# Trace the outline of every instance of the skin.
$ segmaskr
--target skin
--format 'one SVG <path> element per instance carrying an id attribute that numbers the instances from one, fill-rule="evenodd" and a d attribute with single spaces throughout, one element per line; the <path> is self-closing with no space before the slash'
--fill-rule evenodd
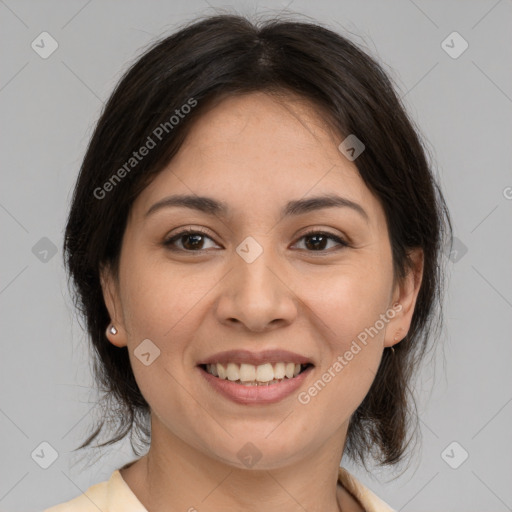
<path id="1" fill-rule="evenodd" d="M 224 100 L 201 117 L 172 161 L 134 201 L 123 240 L 118 277 L 104 269 L 102 280 L 105 302 L 118 333 L 107 337 L 116 347 L 128 346 L 135 378 L 151 409 L 152 441 L 149 453 L 120 473 L 144 506 L 152 512 L 198 509 L 212 512 L 230 510 L 296 511 L 300 506 L 309 511 L 362 510 L 337 480 L 349 419 L 367 394 L 378 368 L 383 349 L 399 342 L 409 329 L 423 270 L 422 251 L 411 251 L 415 266 L 401 283 L 394 283 L 389 237 L 383 208 L 358 175 L 357 168 L 337 148 L 342 139 L 327 128 L 312 106 L 291 95 L 283 102 L 261 91 Z M 282 348 L 308 356 L 316 366 L 299 391 L 305 391 L 346 351 L 360 332 L 371 326 L 397 302 L 402 309 L 307 405 L 299 404 L 296 392 L 276 404 L 249 406 L 234 403 L 211 390 L 195 366 L 202 359 L 220 351 L 243 348 L 253 351 Z M 287 201 L 334 192 L 359 204 L 367 212 L 368 220 L 350 208 L 327 208 L 280 220 L 280 210 Z M 172 194 L 205 195 L 228 203 L 232 213 L 224 218 L 181 207 L 163 208 L 145 217 L 151 205 Z M 144 366 L 133 354 L 143 339 L 150 339 L 162 352 L 150 366 Z M 186 227 L 200 228 L 208 234 L 199 240 L 199 252 L 186 236 L 176 240 L 174 253 L 163 242 Z M 249 235 L 263 248 L 263 253 L 249 265 L 234 249 Z M 263 456 L 252 469 L 245 467 L 236 454 L 248 441 L 254 444 Z M 303 234 L 311 230 L 326 231 L 351 243 L 347 248 L 328 238 L 319 249 Z"/>

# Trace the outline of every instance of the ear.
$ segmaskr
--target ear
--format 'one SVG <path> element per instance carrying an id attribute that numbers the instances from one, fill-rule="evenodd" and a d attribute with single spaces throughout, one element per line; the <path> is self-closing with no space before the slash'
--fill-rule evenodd
<path id="1" fill-rule="evenodd" d="M 100 271 L 100 278 L 104 301 L 111 319 L 109 326 L 106 326 L 106 336 L 110 343 L 119 347 L 127 346 L 126 337 L 126 332 L 122 310 L 119 291 L 118 280 L 113 271 L 109 265 L 104 265 Z M 113 324 L 118 331 L 115 335 L 110 332 L 109 327 Z"/>
<path id="2" fill-rule="evenodd" d="M 420 248 L 415 248 L 408 253 L 412 262 L 412 266 L 405 277 L 394 286 L 392 305 L 400 304 L 401 308 L 395 307 L 396 314 L 388 324 L 386 331 L 384 343 L 384 347 L 390 347 L 398 343 L 406 336 L 409 331 L 415 307 L 423 276 L 424 260 L 423 250 Z"/>

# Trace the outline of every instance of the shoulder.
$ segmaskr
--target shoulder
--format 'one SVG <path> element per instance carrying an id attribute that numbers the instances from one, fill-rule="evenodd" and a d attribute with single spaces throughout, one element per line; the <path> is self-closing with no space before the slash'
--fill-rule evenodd
<path id="1" fill-rule="evenodd" d="M 344 468 L 340 467 L 339 470 L 338 480 L 342 485 L 356 500 L 366 512 L 397 512 L 377 496 L 359 481 Z"/>
<path id="2" fill-rule="evenodd" d="M 98 483 L 90 487 L 82 494 L 73 499 L 44 510 L 43 512 L 98 512 L 98 510 L 105 512 L 147 512 L 124 481 L 119 470 L 115 470 L 112 474 L 109 480 Z"/>
<path id="3" fill-rule="evenodd" d="M 91 511 L 104 510 L 107 499 L 107 492 L 109 480 L 94 485 L 90 487 L 82 494 L 73 499 L 46 509 L 42 512 L 87 512 Z"/>

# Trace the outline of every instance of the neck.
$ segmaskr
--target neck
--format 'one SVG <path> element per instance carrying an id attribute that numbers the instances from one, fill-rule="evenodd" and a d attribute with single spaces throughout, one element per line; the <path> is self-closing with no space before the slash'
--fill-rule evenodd
<path id="1" fill-rule="evenodd" d="M 342 432 L 337 431 L 328 442 L 314 449 L 311 453 L 295 454 L 288 464 L 281 464 L 277 467 L 253 468 L 240 468 L 224 462 L 186 443 L 168 431 L 161 423 L 152 419 L 152 440 L 149 452 L 143 457 L 121 471 L 122 476 L 139 500 L 149 512 L 195 511 L 207 508 L 209 512 L 231 510 L 261 511 L 263 503 L 266 512 L 294 512 L 300 508 L 309 511 L 318 510 L 334 512 L 356 510 L 351 504 L 355 503 L 347 492 L 338 482 L 338 470 L 344 446 L 347 424 Z"/>

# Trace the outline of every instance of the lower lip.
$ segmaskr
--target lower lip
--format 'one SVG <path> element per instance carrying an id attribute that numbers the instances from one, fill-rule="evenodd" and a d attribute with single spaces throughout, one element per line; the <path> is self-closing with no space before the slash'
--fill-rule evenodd
<path id="1" fill-rule="evenodd" d="M 198 368 L 201 374 L 212 387 L 215 390 L 227 398 L 237 403 L 248 405 L 254 404 L 258 405 L 276 403 L 288 396 L 298 389 L 314 368 L 310 365 L 307 369 L 292 379 L 285 379 L 281 382 L 269 385 L 260 385 L 248 386 L 224 379 L 221 379 L 209 373 L 201 367 Z"/>

